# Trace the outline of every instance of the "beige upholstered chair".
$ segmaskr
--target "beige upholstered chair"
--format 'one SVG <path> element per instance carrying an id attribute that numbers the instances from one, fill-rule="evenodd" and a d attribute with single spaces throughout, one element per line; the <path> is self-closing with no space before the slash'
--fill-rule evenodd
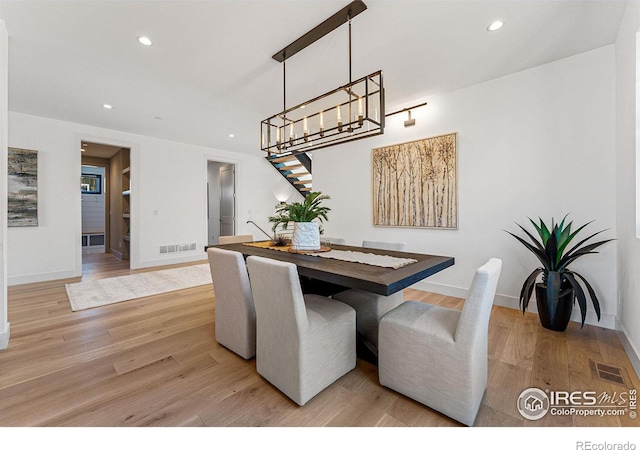
<path id="1" fill-rule="evenodd" d="M 342 245 L 346 244 L 346 243 L 345 239 L 341 238 L 329 237 L 325 237 L 321 235 L 320 238 L 321 243 L 326 245 L 335 244 Z"/>
<path id="2" fill-rule="evenodd" d="M 256 314 L 244 256 L 240 253 L 210 246 L 207 251 L 215 295 L 215 334 L 217 342 L 246 359 L 250 359 L 255 356 L 256 340 Z"/>
<path id="3" fill-rule="evenodd" d="M 363 240 L 362 247 L 370 248 L 387 250 L 396 251 L 404 251 L 406 246 L 404 242 L 387 242 L 379 241 Z"/>
<path id="4" fill-rule="evenodd" d="M 458 311 L 413 301 L 407 301 L 383 317 L 380 324 L 380 335 L 378 361 L 380 383 L 462 423 L 470 426 L 474 423 L 486 387 L 488 374 L 488 324 L 502 265 L 501 260 L 493 258 L 477 270 L 462 310 Z"/>
<path id="5" fill-rule="evenodd" d="M 333 299 L 346 303 L 356 310 L 357 319 L 357 330 L 364 344 L 374 355 L 377 353 L 378 341 L 378 328 L 379 322 L 383 315 L 398 306 L 403 302 L 403 295 L 402 291 L 396 293 L 389 296 L 381 295 L 354 289 L 341 292 L 332 296 Z M 405 244 L 401 242 L 391 242 L 369 241 L 365 240 L 362 247 L 388 250 L 403 251 L 405 248 Z"/>
<path id="6" fill-rule="evenodd" d="M 353 309 L 342 303 L 321 296 L 302 294 L 296 265 L 255 256 L 249 256 L 247 262 L 257 315 L 257 335 L 256 366 L 259 374 L 299 405 L 303 405 L 320 392 L 356 366 L 355 323 L 355 313 Z"/>
<path id="7" fill-rule="evenodd" d="M 219 243 L 220 245 L 225 244 L 251 242 L 254 240 L 253 235 L 248 234 L 250 235 L 238 235 L 220 236 L 219 239 Z"/>

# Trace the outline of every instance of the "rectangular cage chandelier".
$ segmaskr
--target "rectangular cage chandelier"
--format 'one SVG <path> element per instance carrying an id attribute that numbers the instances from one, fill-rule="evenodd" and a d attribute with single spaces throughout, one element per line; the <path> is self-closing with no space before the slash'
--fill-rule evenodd
<path id="1" fill-rule="evenodd" d="M 261 121 L 261 150 L 267 152 L 269 156 L 274 154 L 306 152 L 384 133 L 385 115 L 383 73 L 378 71 L 353 81 L 351 75 L 351 19 L 367 8 L 363 1 L 355 1 L 350 4 L 273 56 L 278 61 L 283 63 L 284 110 Z M 335 29 L 346 22 L 349 22 L 349 82 L 331 91 L 292 107 L 286 108 L 286 59 Z"/>

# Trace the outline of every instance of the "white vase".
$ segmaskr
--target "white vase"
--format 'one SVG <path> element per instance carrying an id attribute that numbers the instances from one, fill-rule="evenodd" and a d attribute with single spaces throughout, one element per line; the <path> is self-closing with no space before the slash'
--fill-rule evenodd
<path id="1" fill-rule="evenodd" d="M 320 239 L 319 226 L 317 222 L 295 222 L 292 240 L 292 244 L 291 248 L 294 250 L 320 250 Z"/>

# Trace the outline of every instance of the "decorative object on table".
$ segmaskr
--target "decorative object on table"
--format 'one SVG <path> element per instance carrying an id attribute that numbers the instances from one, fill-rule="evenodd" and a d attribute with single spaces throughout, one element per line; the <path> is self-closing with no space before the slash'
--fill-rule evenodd
<path id="1" fill-rule="evenodd" d="M 373 224 L 379 226 L 432 228 L 441 229 L 458 229 L 457 180 L 457 132 L 415 141 L 373 149 Z"/>
<path id="2" fill-rule="evenodd" d="M 273 245 L 277 247 L 284 247 L 290 245 L 291 241 L 287 236 L 281 235 L 275 235 L 275 236 L 272 241 Z"/>
<path id="3" fill-rule="evenodd" d="M 278 226 L 282 225 L 282 228 L 286 230 L 290 222 L 294 222 L 294 229 L 291 244 L 292 250 L 318 250 L 321 248 L 320 241 L 320 224 L 324 220 L 328 220 L 327 214 L 331 209 L 322 205 L 322 201 L 330 199 L 329 195 L 324 195 L 320 192 L 311 192 L 305 197 L 303 202 L 285 203 L 281 204 L 276 207 L 276 215 L 268 218 L 269 222 L 273 223 L 272 231 L 275 233 Z"/>
<path id="4" fill-rule="evenodd" d="M 283 110 L 261 121 L 261 149 L 270 155 L 294 152 L 301 153 L 368 137 L 383 134 L 385 123 L 385 108 L 383 78 L 383 72 L 379 70 L 353 81 L 351 67 L 351 19 L 368 8 L 361 0 L 355 0 L 271 57 L 283 65 Z M 286 60 L 347 22 L 349 26 L 348 34 L 349 74 L 348 83 L 305 102 L 288 107 L 286 99 Z"/>
<path id="5" fill-rule="evenodd" d="M 578 258 L 585 255 L 595 253 L 594 249 L 614 239 L 608 239 L 589 244 L 585 243 L 605 230 L 601 230 L 590 235 L 567 250 L 568 245 L 591 221 L 572 231 L 572 221 L 565 225 L 566 215 L 558 225 L 552 217 L 550 229 L 541 218 L 539 225 L 529 218 L 539 237 L 538 239 L 521 225 L 517 224 L 528 237 L 531 243 L 511 232 L 507 231 L 536 256 L 543 266 L 535 269 L 524 281 L 520 295 L 520 305 L 524 315 L 535 287 L 538 312 L 543 327 L 555 331 L 564 331 L 569 323 L 574 300 L 577 300 L 581 313 L 581 328 L 584 324 L 587 310 L 587 299 L 590 298 L 599 321 L 601 315 L 599 301 L 595 292 L 590 284 L 582 275 L 568 269 L 569 265 Z M 542 275 L 542 282 L 537 282 L 538 275 Z M 584 284 L 585 290 L 580 283 Z"/>
<path id="6" fill-rule="evenodd" d="M 280 235 L 276 234 L 274 226 L 274 233 L 273 238 L 267 233 L 253 221 L 250 220 L 246 223 L 251 223 L 261 231 L 265 235 L 270 239 L 270 244 L 277 247 L 282 247 L 290 245 L 290 240 L 288 236 Z"/>
<path id="7" fill-rule="evenodd" d="M 13 227 L 38 226 L 38 198 L 37 181 L 38 159 L 36 150 L 32 150 L 13 148 L 8 148 L 8 226 Z"/>

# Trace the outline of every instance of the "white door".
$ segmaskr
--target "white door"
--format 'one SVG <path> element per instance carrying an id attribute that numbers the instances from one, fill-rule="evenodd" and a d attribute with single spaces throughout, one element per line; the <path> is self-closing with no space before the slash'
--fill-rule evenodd
<path id="1" fill-rule="evenodd" d="M 220 205 L 220 236 L 235 235 L 235 167 L 231 165 L 220 168 L 220 182 L 221 186 Z"/>

